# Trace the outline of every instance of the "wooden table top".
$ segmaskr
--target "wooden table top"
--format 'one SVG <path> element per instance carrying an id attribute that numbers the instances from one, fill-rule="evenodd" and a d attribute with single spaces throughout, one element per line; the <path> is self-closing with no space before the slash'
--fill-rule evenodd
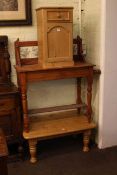
<path id="1" fill-rule="evenodd" d="M 15 67 L 18 73 L 19 72 L 27 72 L 40 71 L 44 71 L 45 69 L 45 71 L 49 70 L 47 71 L 52 70 L 58 70 L 65 69 L 65 70 L 70 69 L 83 68 L 88 67 L 92 67 L 96 66 L 90 63 L 84 62 L 77 62 L 76 64 L 75 62 L 73 66 L 72 66 L 54 67 L 44 68 L 39 65 L 40 64 L 28 65 L 21 65 L 23 66 L 16 65 Z"/>

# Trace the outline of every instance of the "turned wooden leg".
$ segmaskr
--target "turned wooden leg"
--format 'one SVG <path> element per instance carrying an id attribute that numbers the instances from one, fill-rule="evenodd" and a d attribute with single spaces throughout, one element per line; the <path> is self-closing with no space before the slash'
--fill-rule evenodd
<path id="1" fill-rule="evenodd" d="M 81 104 L 82 103 L 81 94 L 81 78 L 77 78 L 77 97 L 76 104 Z M 78 108 L 78 114 L 80 114 L 81 108 Z"/>
<path id="2" fill-rule="evenodd" d="M 83 150 L 84 152 L 88 152 L 89 150 L 89 144 L 91 132 L 91 130 L 86 130 L 88 131 L 84 131 L 83 136 L 83 144 L 84 142 Z"/>
<path id="3" fill-rule="evenodd" d="M 89 122 L 91 121 L 92 108 L 91 103 L 92 95 L 92 91 L 93 77 L 93 70 L 94 69 L 90 68 L 90 74 L 87 78 L 87 114 Z"/>
<path id="4" fill-rule="evenodd" d="M 30 156 L 31 156 L 30 161 L 32 163 L 36 163 L 37 161 L 36 148 L 37 140 L 35 139 L 32 139 L 28 140 L 29 144 Z"/>
<path id="5" fill-rule="evenodd" d="M 28 109 L 27 94 L 27 87 L 26 74 L 25 73 L 21 73 L 20 76 L 20 83 L 21 89 L 20 87 L 21 93 L 22 104 L 23 114 L 24 127 L 24 131 L 26 132 L 29 132 L 29 124 Z"/>

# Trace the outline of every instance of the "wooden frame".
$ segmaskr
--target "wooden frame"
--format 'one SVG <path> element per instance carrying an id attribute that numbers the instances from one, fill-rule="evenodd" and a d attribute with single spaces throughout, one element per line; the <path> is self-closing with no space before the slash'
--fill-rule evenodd
<path id="1" fill-rule="evenodd" d="M 54 68 L 45 68 L 41 67 L 38 63 L 38 58 L 31 58 L 27 57 L 25 58 L 21 58 L 20 49 L 22 47 L 30 47 L 40 45 L 37 41 L 19 41 L 19 38 L 15 43 L 16 65 L 15 67 L 17 72 L 18 83 L 20 92 L 21 92 L 22 104 L 24 123 L 24 130 L 23 134 L 24 138 L 28 140 L 30 153 L 31 159 L 30 157 L 30 162 L 34 164 L 37 160 L 36 151 L 36 145 L 38 140 L 40 140 L 67 135 L 75 133 L 83 133 L 83 151 L 85 152 L 89 151 L 89 144 L 91 132 L 92 129 L 96 128 L 96 124 L 92 120 L 91 114 L 92 114 L 91 100 L 92 96 L 92 92 L 93 74 L 101 74 L 99 69 L 94 70 L 94 65 L 86 63 L 84 56 L 83 58 L 82 43 L 82 39 L 78 36 L 77 38 L 73 39 L 73 43 L 78 47 L 75 47 L 75 55 L 73 55 L 74 65 L 72 66 L 58 68 L 52 67 Z M 76 103 L 74 104 L 67 105 L 61 106 L 57 106 L 28 110 L 27 95 L 27 90 L 29 82 L 49 80 L 68 79 L 66 78 L 76 78 L 76 92 L 77 90 Z M 81 90 L 81 78 L 86 78 L 87 82 L 87 104 L 82 103 Z M 81 108 L 85 108 L 85 115 L 80 114 L 82 113 Z M 46 116 L 47 112 L 55 112 L 53 113 L 47 115 Z M 33 115 L 36 114 L 36 116 Z M 75 115 L 76 112 L 76 117 Z"/>
<path id="2" fill-rule="evenodd" d="M 3 9 L 3 7 L 1 4 L 0 15 L 0 26 L 13 26 L 30 25 L 32 24 L 32 20 L 31 5 L 31 0 L 22 0 L 22 4 L 20 0 L 17 0 L 17 8 L 15 10 L 9 9 L 11 10 L 7 9 L 6 8 L 5 4 Z"/>

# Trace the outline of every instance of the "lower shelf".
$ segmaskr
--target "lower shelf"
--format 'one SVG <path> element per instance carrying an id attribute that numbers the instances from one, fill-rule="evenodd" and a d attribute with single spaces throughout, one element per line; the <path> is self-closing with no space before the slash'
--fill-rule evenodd
<path id="1" fill-rule="evenodd" d="M 75 110 L 72 111 L 62 112 L 53 113 L 49 114 L 41 114 L 37 116 L 31 116 L 30 119 L 30 130 L 28 133 L 24 132 L 23 135 L 25 139 L 32 139 L 37 138 L 41 140 L 42 139 L 55 137 L 69 134 L 81 132 L 85 130 L 92 129 L 96 127 L 96 124 L 92 122 L 89 123 L 87 118 L 86 115 L 78 115 L 77 111 Z"/>

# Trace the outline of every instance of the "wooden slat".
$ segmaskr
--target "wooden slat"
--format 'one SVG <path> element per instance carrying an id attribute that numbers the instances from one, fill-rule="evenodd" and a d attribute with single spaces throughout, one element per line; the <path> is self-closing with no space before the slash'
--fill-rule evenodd
<path id="1" fill-rule="evenodd" d="M 24 65 L 33 65 L 38 63 L 38 58 L 24 58 L 22 59 L 21 60 L 21 64 Z"/>
<path id="2" fill-rule="evenodd" d="M 47 112 L 57 111 L 66 110 L 79 108 L 86 107 L 86 104 L 74 104 L 70 105 L 65 105 L 61 106 L 49 107 L 46 108 L 32 109 L 27 112 L 30 114 L 42 113 Z"/>
<path id="3" fill-rule="evenodd" d="M 19 41 L 17 44 L 17 46 L 22 47 L 35 46 L 37 46 L 38 45 L 38 41 Z"/>
<path id="4" fill-rule="evenodd" d="M 52 70 L 50 71 L 55 70 L 64 70 L 71 69 L 75 70 L 76 69 L 77 71 L 78 67 L 80 69 L 86 68 L 85 67 L 87 68 L 92 67 L 94 67 L 94 65 L 90 63 L 82 62 L 75 62 L 73 66 L 69 66 L 63 67 L 65 66 L 61 67 L 54 67 L 44 68 L 38 64 L 34 65 L 19 66 L 17 64 L 15 67 L 18 73 L 19 72 L 28 72 L 32 71 L 33 72 L 42 70 L 43 71 L 48 70 L 46 71 Z"/>

